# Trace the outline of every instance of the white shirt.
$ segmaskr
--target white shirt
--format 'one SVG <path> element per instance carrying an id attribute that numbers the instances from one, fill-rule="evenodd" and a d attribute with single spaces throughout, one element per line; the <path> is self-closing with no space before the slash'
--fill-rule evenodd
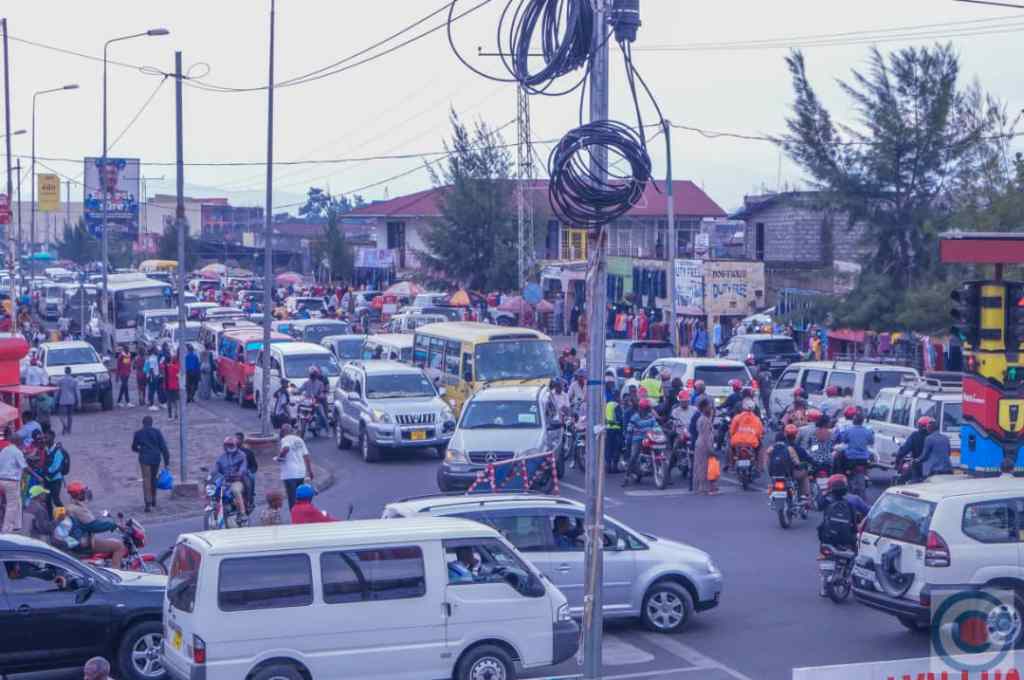
<path id="1" fill-rule="evenodd" d="M 26 372 L 25 380 L 26 385 L 43 386 L 48 384 L 49 379 L 45 369 L 38 365 L 30 365 Z"/>
<path id="2" fill-rule="evenodd" d="M 308 455 L 308 451 L 304 442 L 300 437 L 292 434 L 282 438 L 280 445 L 282 449 L 288 448 L 288 452 L 284 454 L 284 460 L 280 462 L 280 472 L 282 480 L 291 479 L 305 479 L 307 471 L 304 458 Z"/>
<path id="3" fill-rule="evenodd" d="M 12 444 L 9 444 L 0 451 L 0 479 L 20 481 L 24 469 L 28 467 L 23 454 L 20 449 Z"/>

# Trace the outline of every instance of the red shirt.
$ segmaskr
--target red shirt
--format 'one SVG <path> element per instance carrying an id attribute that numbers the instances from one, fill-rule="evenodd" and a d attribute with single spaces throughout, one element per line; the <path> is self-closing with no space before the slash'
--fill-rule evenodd
<path id="1" fill-rule="evenodd" d="M 318 509 L 309 501 L 304 501 L 300 500 L 295 503 L 291 510 L 291 524 L 298 524 L 332 522 L 337 520 L 328 514 Z"/>
<path id="2" fill-rule="evenodd" d="M 122 353 L 118 358 L 116 366 L 116 373 L 118 377 L 128 378 L 131 374 L 132 368 L 132 360 L 130 356 Z"/>
<path id="3" fill-rule="evenodd" d="M 165 378 L 165 388 L 169 390 L 179 390 L 179 364 L 176 359 L 165 363 L 165 369 L 166 373 Z"/>

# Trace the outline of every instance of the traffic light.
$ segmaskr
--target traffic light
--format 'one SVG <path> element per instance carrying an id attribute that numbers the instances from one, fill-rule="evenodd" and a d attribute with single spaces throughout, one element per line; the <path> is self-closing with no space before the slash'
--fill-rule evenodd
<path id="1" fill-rule="evenodd" d="M 951 328 L 952 334 L 960 338 L 961 342 L 973 348 L 980 347 L 981 325 L 981 282 L 966 282 L 950 293 L 950 297 L 954 304 L 950 314 L 955 323 Z"/>
<path id="2" fill-rule="evenodd" d="M 1015 353 L 1019 351 L 1021 345 L 1024 341 L 1024 283 L 1006 283 L 1005 308 L 1005 350 L 1009 353 Z"/>

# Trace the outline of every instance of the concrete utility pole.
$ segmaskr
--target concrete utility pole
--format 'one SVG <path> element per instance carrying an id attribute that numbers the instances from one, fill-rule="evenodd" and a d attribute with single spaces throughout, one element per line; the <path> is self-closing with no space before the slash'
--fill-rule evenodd
<path id="1" fill-rule="evenodd" d="M 587 417 L 585 486 L 587 492 L 585 512 L 585 588 L 583 630 L 583 678 L 595 680 L 601 676 L 603 625 L 603 510 L 604 468 L 602 451 L 604 440 L 604 415 L 603 374 L 605 369 L 606 295 L 605 227 L 601 227 L 597 235 L 588 278 L 588 322 L 589 342 L 587 356 L 588 385 L 586 395 Z M 609 48 L 606 33 L 611 2 L 607 0 L 592 0 L 594 11 L 590 81 L 590 122 L 607 120 L 609 103 L 608 84 Z M 602 182 L 607 175 L 607 151 L 603 146 L 591 147 L 590 172 Z"/>
<path id="2" fill-rule="evenodd" d="M 261 435 L 268 436 L 271 431 L 271 410 L 272 404 L 270 388 L 270 353 L 271 321 L 273 314 L 272 288 L 274 283 L 272 262 L 273 252 L 272 236 L 273 232 L 273 215 L 272 196 L 273 170 L 274 52 L 275 0 L 270 1 L 270 29 L 267 116 L 267 149 L 265 214 L 263 331 L 262 356 L 262 402 Z"/>
<path id="3" fill-rule="evenodd" d="M 1 18 L 0 22 L 3 32 L 4 82 L 5 135 L 7 180 L 6 189 L 8 205 L 13 207 L 13 188 L 11 142 L 10 83 L 10 76 L 8 46 L 8 27 L 6 18 Z M 12 290 L 11 299 L 15 302 L 12 306 L 13 318 L 17 318 L 17 301 L 20 292 L 17 285 L 16 273 L 20 264 L 17 254 L 11 270 Z M 9 238 L 10 225 L 8 223 L 5 236 Z M 20 233 L 19 242 L 15 247 L 16 254 L 20 243 Z M 19 202 L 19 216 L 21 207 Z"/>
<path id="4" fill-rule="evenodd" d="M 517 183 L 516 195 L 517 205 L 519 254 L 518 260 L 519 274 L 518 281 L 520 293 L 524 289 L 532 271 L 535 247 L 533 206 L 528 193 L 533 187 L 534 170 L 531 140 L 529 94 L 525 87 L 518 85 L 517 90 Z"/>
<path id="5" fill-rule="evenodd" d="M 186 240 L 188 236 L 188 227 L 185 214 L 184 197 L 183 124 L 182 101 L 182 51 L 175 51 L 175 107 L 176 129 L 176 210 L 175 219 L 178 241 L 178 261 L 177 272 L 179 337 L 178 341 L 179 383 L 178 396 L 179 402 L 180 482 L 187 482 L 187 392 L 185 363 L 186 351 L 185 332 L 187 321 L 184 296 L 187 276 L 186 253 Z"/>
<path id="6" fill-rule="evenodd" d="M 663 119 L 662 124 L 666 141 L 667 168 L 666 173 L 667 217 L 669 250 L 668 263 L 668 276 L 670 340 L 675 353 L 679 354 L 679 331 L 677 318 L 676 299 L 677 291 L 676 287 L 675 264 L 678 246 L 678 235 L 674 225 L 674 203 L 671 146 L 671 122 Z"/>

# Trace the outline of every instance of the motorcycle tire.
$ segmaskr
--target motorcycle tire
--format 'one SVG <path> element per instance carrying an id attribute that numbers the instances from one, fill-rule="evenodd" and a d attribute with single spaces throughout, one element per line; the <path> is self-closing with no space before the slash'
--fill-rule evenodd
<path id="1" fill-rule="evenodd" d="M 847 599 L 851 591 L 851 584 L 849 580 L 841 579 L 837 581 L 833 579 L 827 579 L 824 585 L 826 594 L 835 604 L 840 604 Z"/>
<path id="2" fill-rule="evenodd" d="M 653 466 L 653 476 L 655 484 L 657 488 L 663 490 L 669 485 L 671 478 L 671 466 L 670 461 L 666 459 L 659 463 L 656 462 Z"/>
<path id="3" fill-rule="evenodd" d="M 739 476 L 742 490 L 747 492 L 750 488 L 751 480 L 749 473 L 740 473 Z"/>
<path id="4" fill-rule="evenodd" d="M 791 525 L 792 519 L 789 513 L 789 509 L 788 506 L 784 508 L 777 511 L 778 519 L 781 528 L 788 529 Z"/>
<path id="5" fill-rule="evenodd" d="M 585 455 L 585 447 L 581 446 L 576 446 L 574 452 L 574 465 L 581 473 L 585 473 L 586 468 Z"/>

